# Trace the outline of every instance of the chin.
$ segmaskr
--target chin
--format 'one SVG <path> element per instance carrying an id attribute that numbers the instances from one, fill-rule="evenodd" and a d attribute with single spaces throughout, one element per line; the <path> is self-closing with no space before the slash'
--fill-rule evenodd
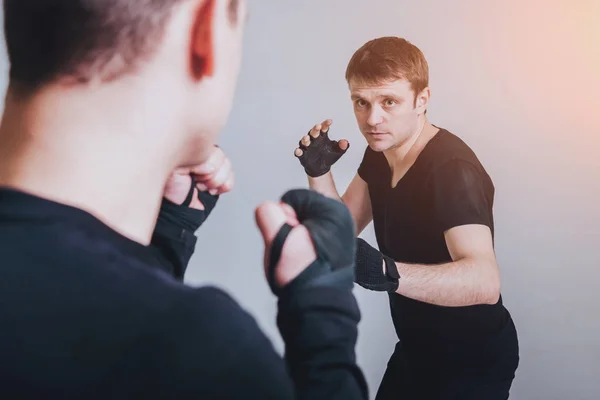
<path id="1" fill-rule="evenodd" d="M 388 141 L 380 140 L 368 140 L 368 145 L 371 149 L 372 150 L 376 152 L 382 152 L 388 150 L 391 146 L 391 145 Z"/>
<path id="2" fill-rule="evenodd" d="M 186 151 L 182 154 L 179 163 L 179 167 L 182 168 L 184 167 L 189 168 L 203 164 L 211 155 L 216 142 L 209 137 L 198 137 L 191 141 L 190 141 L 186 147 Z"/>

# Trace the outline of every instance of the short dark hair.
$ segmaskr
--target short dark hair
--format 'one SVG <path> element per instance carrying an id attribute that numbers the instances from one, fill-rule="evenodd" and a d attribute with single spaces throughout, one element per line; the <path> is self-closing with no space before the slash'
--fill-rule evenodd
<path id="1" fill-rule="evenodd" d="M 161 40 L 173 7 L 186 0 L 4 0 L 4 22 L 5 36 L 10 64 L 10 81 L 22 90 L 32 91 L 49 82 L 60 79 L 84 83 L 94 79 L 109 81 L 133 70 L 154 52 Z"/>
<path id="2" fill-rule="evenodd" d="M 390 36 L 373 39 L 367 42 L 354 53 L 348 64 L 346 71 L 346 80 L 349 82 L 354 79 L 366 84 L 379 84 L 395 80 L 404 79 L 410 82 L 416 96 L 429 85 L 429 68 L 425 57 L 421 50 L 404 38 Z"/>

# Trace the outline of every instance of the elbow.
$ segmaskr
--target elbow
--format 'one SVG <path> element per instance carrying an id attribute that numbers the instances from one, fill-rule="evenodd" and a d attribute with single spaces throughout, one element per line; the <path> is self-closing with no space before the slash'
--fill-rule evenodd
<path id="1" fill-rule="evenodd" d="M 501 294 L 501 285 L 499 269 L 494 259 L 488 258 L 479 258 L 475 259 L 471 259 L 469 264 L 478 267 L 472 271 L 474 272 L 471 289 L 472 301 L 469 305 L 494 305 L 499 302 Z"/>
<path id="2" fill-rule="evenodd" d="M 498 303 L 500 299 L 500 290 L 499 286 L 497 287 L 491 287 L 488 289 L 484 295 L 484 303 L 488 305 L 494 305 Z"/>
<path id="3" fill-rule="evenodd" d="M 496 272 L 487 280 L 487 285 L 485 285 L 483 296 L 484 303 L 490 305 L 494 305 L 498 303 L 500 299 L 501 291 L 501 287 L 500 278 Z"/>

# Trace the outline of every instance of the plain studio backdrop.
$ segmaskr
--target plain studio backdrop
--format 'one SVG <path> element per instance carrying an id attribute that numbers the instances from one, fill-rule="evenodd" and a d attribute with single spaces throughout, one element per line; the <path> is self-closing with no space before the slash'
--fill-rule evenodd
<path id="1" fill-rule="evenodd" d="M 600 398 L 600 120 L 600 0 L 502 0 L 485 1 L 313 0 L 294 1 L 264 0 L 249 2 L 251 14 L 245 39 L 245 57 L 233 113 L 220 141 L 237 169 L 237 187 L 223 198 L 200 232 L 197 249 L 187 275 L 189 285 L 214 284 L 227 290 L 253 314 L 280 352 L 283 348 L 275 323 L 276 304 L 262 273 L 263 243 L 253 219 L 254 208 L 265 199 L 277 200 L 287 189 L 307 186 L 306 177 L 292 153 L 298 141 L 316 122 L 332 117 L 332 138 L 348 138 L 352 147 L 333 169 L 339 191 L 343 192 L 356 172 L 366 144 L 356 126 L 344 74 L 347 62 L 356 49 L 371 38 L 389 35 L 403 36 L 422 49 L 430 65 L 431 105 L 428 114 L 433 123 L 457 134 L 475 150 L 496 185 L 495 219 L 497 224 L 496 249 L 502 275 L 504 301 L 514 318 L 520 338 L 521 362 L 510 398 L 517 400 L 595 400 Z M 373 397 L 396 341 L 390 318 L 387 295 L 355 288 L 362 312 L 357 353 Z M 2 90 L 6 85 L 7 59 L 2 54 Z M 362 236 L 375 246 L 372 224 Z"/>

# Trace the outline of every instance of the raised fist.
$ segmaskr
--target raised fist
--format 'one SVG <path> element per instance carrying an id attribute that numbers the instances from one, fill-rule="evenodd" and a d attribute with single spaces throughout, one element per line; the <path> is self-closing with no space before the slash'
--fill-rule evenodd
<path id="1" fill-rule="evenodd" d="M 317 286 L 335 287 L 349 289 L 353 287 L 355 248 L 354 224 L 351 214 L 343 203 L 326 197 L 314 191 L 306 189 L 289 190 L 282 198 L 280 203 L 266 202 L 256 209 L 256 222 L 263 236 L 265 245 L 265 271 L 269 285 L 274 293 L 279 296 Z"/>
<path id="2" fill-rule="evenodd" d="M 215 147 L 209 158 L 205 163 L 189 168 L 179 168 L 171 174 L 166 184 L 163 196 L 165 200 L 161 206 L 160 219 L 168 221 L 172 224 L 184 227 L 191 231 L 196 231 L 208 217 L 216 205 L 220 195 L 231 190 L 234 183 L 234 173 L 230 161 L 219 147 Z"/>
<path id="3" fill-rule="evenodd" d="M 330 171 L 332 165 L 339 160 L 349 147 L 349 142 L 345 139 L 338 141 L 329 139 L 328 134 L 332 121 L 327 120 L 322 123 L 314 126 L 307 135 L 302 138 L 299 143 L 299 147 L 295 151 L 295 155 L 299 160 L 305 171 L 308 176 L 315 178 L 323 175 Z"/>
<path id="4" fill-rule="evenodd" d="M 228 192 L 233 188 L 235 177 L 231 162 L 220 147 L 215 147 L 207 161 L 205 163 L 189 168 L 180 168 L 173 172 L 165 187 L 164 197 L 175 204 L 184 204 L 195 209 L 205 209 L 199 197 L 209 198 L 209 195 L 216 196 Z M 202 197 L 198 194 L 203 192 L 207 192 Z"/>

